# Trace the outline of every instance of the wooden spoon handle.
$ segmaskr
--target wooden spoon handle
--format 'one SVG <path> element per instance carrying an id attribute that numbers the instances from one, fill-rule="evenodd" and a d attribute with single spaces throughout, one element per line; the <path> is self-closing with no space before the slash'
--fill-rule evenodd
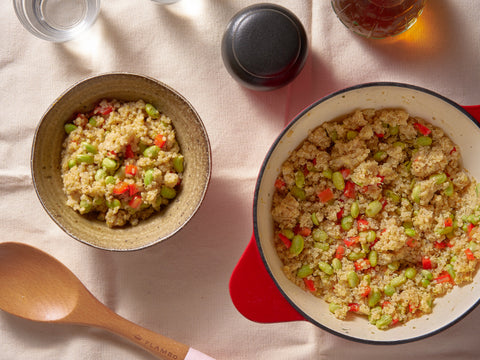
<path id="1" fill-rule="evenodd" d="M 158 358 L 166 360 L 216 360 L 186 345 L 142 327 L 124 318 L 112 311 L 104 305 L 98 302 L 89 314 L 88 319 L 85 318 L 85 312 L 82 311 L 83 315 L 74 322 L 86 325 L 92 325 L 109 331 L 123 337 L 149 352 Z M 77 317 L 73 312 L 71 318 Z M 84 321 L 77 321 L 80 319 Z"/>

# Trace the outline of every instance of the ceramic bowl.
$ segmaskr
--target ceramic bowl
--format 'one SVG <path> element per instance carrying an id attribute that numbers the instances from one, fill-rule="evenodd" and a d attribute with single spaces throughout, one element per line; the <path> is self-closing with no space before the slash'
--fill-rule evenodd
<path id="1" fill-rule="evenodd" d="M 175 90 L 157 80 L 144 76 L 126 73 L 108 73 L 86 79 L 74 85 L 57 98 L 44 114 L 35 131 L 31 155 L 31 171 L 35 190 L 42 205 L 56 224 L 74 239 L 101 249 L 125 251 L 141 249 L 163 241 L 178 232 L 194 215 L 204 199 L 211 175 L 211 150 L 206 130 L 198 114 L 189 102 Z M 102 98 L 135 101 L 141 99 L 152 104 L 172 119 L 180 147 L 185 159 L 185 167 L 181 190 L 176 198 L 162 211 L 145 220 L 140 221 L 138 225 L 118 228 L 110 228 L 103 222 L 91 219 L 79 214 L 66 205 L 66 196 L 63 191 L 60 166 L 62 143 L 66 135 L 63 128 L 64 124 L 70 120 L 75 113 L 90 111 Z"/>
<path id="2" fill-rule="evenodd" d="M 460 320 L 478 305 L 480 297 L 480 276 L 478 272 L 473 282 L 462 287 L 457 287 L 444 297 L 435 300 L 435 306 L 433 312 L 388 330 L 379 330 L 368 322 L 365 317 L 355 316 L 346 321 L 337 320 L 329 311 L 327 303 L 296 286 L 286 278 L 282 270 L 282 264 L 273 245 L 273 223 L 271 214 L 272 198 L 274 191 L 274 183 L 282 164 L 293 150 L 307 137 L 309 131 L 325 122 L 364 108 L 402 108 L 412 115 L 421 117 L 444 130 L 458 146 L 462 154 L 464 166 L 476 179 L 480 179 L 480 167 L 478 161 L 480 150 L 480 129 L 478 123 L 460 106 L 442 96 L 431 91 L 410 85 L 393 83 L 374 83 L 355 86 L 328 96 L 311 105 L 290 122 L 274 142 L 265 159 L 258 177 L 254 198 L 254 234 L 264 264 L 279 290 L 293 307 L 310 322 L 334 334 L 356 341 L 378 344 L 397 344 L 420 339 L 435 334 Z"/>

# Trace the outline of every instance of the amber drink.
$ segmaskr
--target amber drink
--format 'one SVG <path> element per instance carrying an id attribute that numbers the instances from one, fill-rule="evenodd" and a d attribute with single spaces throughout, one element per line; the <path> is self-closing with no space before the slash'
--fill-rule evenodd
<path id="1" fill-rule="evenodd" d="M 354 32 L 365 37 L 379 39 L 397 35 L 405 31 L 415 24 L 425 5 L 426 0 L 331 0 L 332 7 L 340 21 L 348 28 Z"/>

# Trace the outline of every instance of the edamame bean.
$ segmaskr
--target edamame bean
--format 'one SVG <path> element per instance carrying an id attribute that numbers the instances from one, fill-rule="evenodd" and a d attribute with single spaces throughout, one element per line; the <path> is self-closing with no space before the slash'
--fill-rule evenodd
<path id="1" fill-rule="evenodd" d="M 92 127 L 96 127 L 97 126 L 97 122 L 96 117 L 92 116 L 91 118 L 90 116 L 88 123 L 89 121 L 89 123 Z"/>
<path id="2" fill-rule="evenodd" d="M 359 282 L 359 278 L 356 272 L 354 271 L 350 271 L 347 275 L 347 281 L 350 287 L 353 288 L 357 286 L 358 286 Z"/>
<path id="3" fill-rule="evenodd" d="M 333 258 L 331 265 L 334 270 L 340 270 L 342 269 L 342 265 L 341 261 L 337 258 Z"/>
<path id="4" fill-rule="evenodd" d="M 111 200 L 113 201 L 107 201 L 106 204 L 108 208 L 115 208 L 120 206 L 121 205 L 120 200 L 116 199 Z"/>
<path id="5" fill-rule="evenodd" d="M 78 164 L 79 163 L 93 164 L 94 160 L 93 156 L 92 156 L 88 154 L 80 154 L 76 156 L 76 160 Z"/>
<path id="6" fill-rule="evenodd" d="M 376 238 L 376 232 L 373 230 L 369 230 L 367 233 L 366 237 L 366 241 L 369 243 L 374 242 Z"/>
<path id="7" fill-rule="evenodd" d="M 390 135 L 394 136 L 398 134 L 399 132 L 399 125 L 395 125 L 397 126 L 391 126 L 389 127 L 389 131 Z"/>
<path id="8" fill-rule="evenodd" d="M 71 123 L 68 123 L 64 125 L 64 129 L 67 134 L 69 134 L 78 128 L 77 127 L 77 126 Z"/>
<path id="9" fill-rule="evenodd" d="M 355 261 L 360 259 L 365 258 L 366 255 L 365 252 L 356 252 L 352 251 L 347 255 L 347 259 L 352 260 L 350 261 Z"/>
<path id="10" fill-rule="evenodd" d="M 313 273 L 313 269 L 309 266 L 311 265 L 303 265 L 297 272 L 297 277 L 302 278 L 304 278 L 312 274 Z"/>
<path id="11" fill-rule="evenodd" d="M 420 200 L 421 188 L 420 184 L 416 184 L 413 188 L 411 194 L 411 196 L 412 200 L 416 203 L 420 203 Z"/>
<path id="12" fill-rule="evenodd" d="M 395 287 L 391 286 L 393 285 L 388 284 L 386 286 L 385 284 L 384 291 L 385 295 L 390 296 L 392 296 L 396 291 Z"/>
<path id="13" fill-rule="evenodd" d="M 318 226 L 319 224 L 319 222 L 315 212 L 311 214 L 311 218 L 312 222 L 315 226 Z"/>
<path id="14" fill-rule="evenodd" d="M 292 240 L 295 234 L 294 234 L 293 230 L 289 229 L 284 229 L 280 232 L 290 240 Z"/>
<path id="15" fill-rule="evenodd" d="M 92 208 L 92 203 L 90 201 L 86 200 L 81 200 L 79 204 L 80 207 L 80 211 L 82 214 L 90 212 Z"/>
<path id="16" fill-rule="evenodd" d="M 82 145 L 86 151 L 90 153 L 95 154 L 98 152 L 96 147 L 93 145 L 87 142 L 82 142 Z"/>
<path id="17" fill-rule="evenodd" d="M 147 186 L 151 185 L 153 181 L 153 170 L 151 169 L 147 169 L 144 175 L 144 185 Z"/>
<path id="18" fill-rule="evenodd" d="M 434 179 L 435 183 L 439 185 L 442 184 L 447 181 L 448 178 L 447 178 L 446 174 L 442 173 L 434 175 L 432 175 L 431 178 Z"/>
<path id="19" fill-rule="evenodd" d="M 178 156 L 173 159 L 173 166 L 175 170 L 179 173 L 183 172 L 184 170 L 184 157 L 182 156 Z"/>
<path id="20" fill-rule="evenodd" d="M 378 254 L 376 250 L 373 250 L 368 253 L 368 259 L 371 266 L 374 267 L 377 265 L 378 261 Z"/>
<path id="21" fill-rule="evenodd" d="M 332 275 L 334 271 L 332 267 L 332 266 L 327 263 L 323 261 L 320 261 L 318 265 L 320 270 L 326 274 L 328 275 Z"/>
<path id="22" fill-rule="evenodd" d="M 145 110 L 147 114 L 148 115 L 153 119 L 157 119 L 160 115 L 159 111 L 151 104 L 149 103 L 148 102 L 145 106 Z"/>
<path id="23" fill-rule="evenodd" d="M 103 167 L 107 170 L 115 170 L 117 166 L 117 162 L 114 160 L 110 158 L 107 157 L 102 160 L 102 167 Z"/>
<path id="24" fill-rule="evenodd" d="M 306 198 L 306 194 L 304 189 L 300 188 L 295 185 L 294 185 L 290 191 L 293 196 L 299 200 L 305 200 Z"/>
<path id="25" fill-rule="evenodd" d="M 95 177 L 94 177 L 96 181 L 99 181 L 105 178 L 106 176 L 107 175 L 105 170 L 103 169 L 98 169 L 96 173 L 95 172 Z"/>
<path id="26" fill-rule="evenodd" d="M 341 226 L 343 230 L 347 231 L 351 229 L 353 225 L 354 221 L 353 217 L 351 215 L 347 215 L 341 219 Z"/>
<path id="27" fill-rule="evenodd" d="M 69 169 L 74 168 L 72 167 L 76 166 L 77 163 L 75 159 L 69 159 L 67 164 Z"/>
<path id="28" fill-rule="evenodd" d="M 449 197 L 453 195 L 454 191 L 453 185 L 450 181 L 449 183 L 445 190 L 444 189 L 444 194 Z"/>
<path id="29" fill-rule="evenodd" d="M 431 281 L 432 279 L 433 281 L 433 275 L 430 271 L 423 269 L 422 268 L 421 274 L 424 278 Z"/>
<path id="30" fill-rule="evenodd" d="M 430 146 L 432 143 L 432 138 L 427 136 L 421 136 L 416 139 L 416 144 L 420 146 Z"/>
<path id="31" fill-rule="evenodd" d="M 353 130 L 348 130 L 346 136 L 348 141 L 349 140 L 353 140 L 358 134 L 358 132 Z"/>
<path id="32" fill-rule="evenodd" d="M 176 194 L 176 190 L 170 187 L 164 186 L 163 185 L 160 191 L 160 195 L 164 198 L 167 199 L 171 199 L 175 198 Z"/>
<path id="33" fill-rule="evenodd" d="M 421 286 L 425 288 L 429 286 L 428 285 L 432 282 L 431 281 L 425 278 L 422 278 L 420 282 Z"/>
<path id="34" fill-rule="evenodd" d="M 337 310 L 341 308 L 341 305 L 334 303 L 330 303 L 329 306 L 329 310 L 331 313 L 335 313 Z"/>
<path id="35" fill-rule="evenodd" d="M 314 247 L 319 249 L 323 251 L 328 251 L 330 247 L 331 246 L 327 243 L 323 242 L 315 242 L 314 245 Z"/>
<path id="36" fill-rule="evenodd" d="M 368 204 L 366 210 L 365 209 L 365 214 L 369 217 L 374 217 L 381 211 L 383 206 L 379 200 L 374 200 Z"/>
<path id="37" fill-rule="evenodd" d="M 414 279 L 417 273 L 417 270 L 414 268 L 410 267 L 405 270 L 405 277 L 408 279 Z"/>
<path id="38" fill-rule="evenodd" d="M 159 146 L 153 145 L 148 147 L 143 151 L 143 154 L 145 157 L 152 158 L 157 156 L 160 150 Z"/>
<path id="39" fill-rule="evenodd" d="M 381 298 L 381 292 L 377 289 L 373 289 L 369 294 L 367 299 L 368 305 L 371 308 L 375 307 L 379 302 Z"/>
<path id="40" fill-rule="evenodd" d="M 332 174 L 333 174 L 332 170 L 328 169 L 326 171 L 325 169 L 322 173 L 323 176 L 329 179 L 332 179 Z"/>
<path id="41" fill-rule="evenodd" d="M 446 270 L 453 280 L 456 276 L 456 273 L 454 269 L 454 266 L 451 264 L 447 264 L 445 267 Z"/>
<path id="42" fill-rule="evenodd" d="M 345 186 L 345 182 L 342 174 L 338 171 L 332 173 L 332 181 L 336 189 L 340 190 L 344 190 Z"/>
<path id="43" fill-rule="evenodd" d="M 407 278 L 403 274 L 394 278 L 390 281 L 390 285 L 394 287 L 398 287 L 402 285 L 406 282 Z"/>
<path id="44" fill-rule="evenodd" d="M 388 264 L 387 266 L 390 270 L 394 271 L 398 270 L 398 269 L 400 265 L 399 261 L 393 261 L 393 262 Z"/>
<path id="45" fill-rule="evenodd" d="M 303 236 L 297 234 L 293 237 L 291 245 L 289 250 L 292 255 L 297 256 L 303 251 L 304 245 L 304 240 Z"/>
<path id="46" fill-rule="evenodd" d="M 392 322 L 392 316 L 388 314 L 384 314 L 377 320 L 375 324 L 378 329 L 384 329 L 388 327 Z"/>
<path id="47" fill-rule="evenodd" d="M 414 237 L 416 234 L 416 233 L 415 229 L 411 228 L 405 228 L 404 231 L 405 229 L 405 234 L 410 237 Z"/>
<path id="48" fill-rule="evenodd" d="M 112 176 L 107 176 L 105 179 L 105 183 L 108 184 L 115 184 L 116 181 L 114 177 Z"/>
<path id="49" fill-rule="evenodd" d="M 351 206 L 350 213 L 350 214 L 354 219 L 358 217 L 360 213 L 359 205 L 357 201 L 354 201 Z"/>
<path id="50" fill-rule="evenodd" d="M 305 176 L 303 172 L 304 171 L 297 171 L 295 174 L 295 183 L 298 188 L 303 188 L 305 183 Z"/>
<path id="51" fill-rule="evenodd" d="M 378 151 L 373 155 L 373 159 L 378 162 L 382 161 L 383 160 L 387 157 L 387 153 L 384 151 Z"/>
<path id="52" fill-rule="evenodd" d="M 386 190 L 385 193 L 386 197 L 390 199 L 393 203 L 397 204 L 400 203 L 401 199 L 401 197 L 397 194 L 394 192 L 390 190 Z"/>

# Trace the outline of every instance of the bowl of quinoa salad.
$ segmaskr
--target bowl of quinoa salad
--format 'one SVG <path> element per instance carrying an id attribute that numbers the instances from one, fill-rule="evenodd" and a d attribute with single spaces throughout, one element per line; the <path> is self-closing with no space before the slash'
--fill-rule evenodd
<path id="1" fill-rule="evenodd" d="M 442 96 L 425 89 L 405 84 L 389 83 L 371 83 L 343 90 L 318 101 L 299 114 L 284 130 L 271 147 L 262 166 L 256 185 L 254 203 L 254 234 L 265 266 L 281 293 L 300 314 L 317 326 L 348 339 L 375 344 L 396 344 L 421 339 L 439 332 L 460 320 L 478 305 L 480 294 L 478 271 L 480 256 L 480 188 L 477 183 L 480 173 L 475 157 L 480 145 L 477 140 L 480 130 L 478 124 L 463 108 Z"/>
<path id="2" fill-rule="evenodd" d="M 83 80 L 66 91 L 47 110 L 36 129 L 32 148 L 31 165 L 34 187 L 41 203 L 49 215 L 67 234 L 84 243 L 103 249 L 124 251 L 141 249 L 165 240 L 175 234 L 187 223 L 200 207 L 208 187 L 211 171 L 211 156 L 208 136 L 200 118 L 190 103 L 174 90 L 157 80 L 144 76 L 126 73 L 108 73 Z"/>

